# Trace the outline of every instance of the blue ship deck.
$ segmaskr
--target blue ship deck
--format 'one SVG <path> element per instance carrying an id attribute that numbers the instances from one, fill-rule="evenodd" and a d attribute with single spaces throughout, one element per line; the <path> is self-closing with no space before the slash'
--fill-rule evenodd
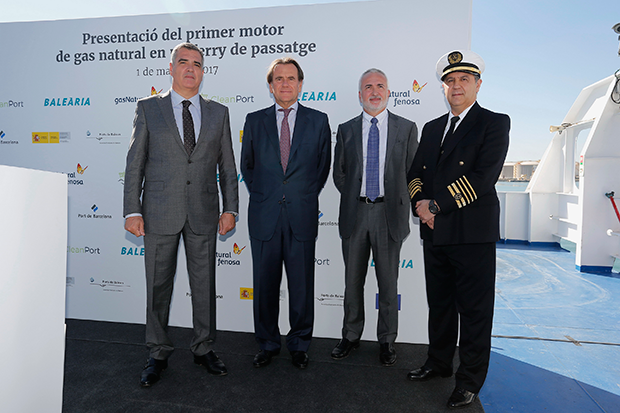
<path id="1" fill-rule="evenodd" d="M 605 275 L 582 273 L 575 270 L 575 254 L 560 248 L 537 249 L 514 246 L 501 247 L 498 243 L 496 297 L 491 361 L 487 380 L 479 396 L 486 413 L 513 412 L 620 412 L 620 279 L 617 273 Z"/>

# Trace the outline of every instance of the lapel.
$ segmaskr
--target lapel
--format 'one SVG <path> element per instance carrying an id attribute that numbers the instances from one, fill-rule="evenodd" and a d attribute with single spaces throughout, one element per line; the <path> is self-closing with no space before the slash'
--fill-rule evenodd
<path id="1" fill-rule="evenodd" d="M 352 124 L 353 132 L 353 139 L 357 161 L 357 165 L 359 165 L 360 177 L 361 178 L 362 171 L 363 167 L 363 138 L 362 134 L 363 124 L 363 114 L 361 114 L 354 119 L 354 123 Z"/>
<path id="2" fill-rule="evenodd" d="M 444 151 L 439 159 L 439 163 L 448 156 L 460 142 L 468 133 L 476 122 L 480 111 L 480 107 L 476 101 L 461 123 L 455 131 L 452 137 L 449 141 L 445 143 L 443 150 Z M 446 124 L 448 121 L 448 116 L 446 113 L 446 120 L 442 124 L 445 131 Z M 443 131 L 442 134 L 443 137 Z"/>
<path id="3" fill-rule="evenodd" d="M 278 159 L 280 159 L 280 155 L 279 138 L 276 120 L 275 105 L 273 105 L 265 109 L 264 113 L 263 124 L 266 132 L 265 136 L 274 148 L 278 155 Z"/>
<path id="4" fill-rule="evenodd" d="M 174 115 L 171 98 L 170 91 L 169 89 L 167 92 L 159 96 L 157 100 L 162 115 L 166 122 L 171 132 L 171 136 L 174 140 L 179 148 L 187 155 L 185 148 L 182 142 L 182 138 L 179 133 L 178 129 Z"/>
<path id="5" fill-rule="evenodd" d="M 303 133 L 307 130 L 306 126 L 308 122 L 308 117 L 309 111 L 305 107 L 298 103 L 298 112 L 296 116 L 294 129 L 292 138 L 290 154 L 289 159 L 289 165 L 294 156 L 295 153 L 300 146 L 305 134 Z"/>
<path id="6" fill-rule="evenodd" d="M 201 96 L 200 95 L 201 115 L 201 126 L 198 139 L 192 155 L 198 151 L 198 150 L 208 146 L 209 139 L 213 137 L 213 128 L 216 126 L 208 120 L 212 119 L 211 112 L 211 107 L 208 101 Z"/>
<path id="7" fill-rule="evenodd" d="M 390 112 L 388 110 L 388 134 L 387 139 L 386 154 L 384 168 L 384 177 L 385 175 L 385 171 L 390 164 L 390 159 L 393 152 L 393 149 L 397 141 L 398 136 L 399 126 L 398 118 Z"/>

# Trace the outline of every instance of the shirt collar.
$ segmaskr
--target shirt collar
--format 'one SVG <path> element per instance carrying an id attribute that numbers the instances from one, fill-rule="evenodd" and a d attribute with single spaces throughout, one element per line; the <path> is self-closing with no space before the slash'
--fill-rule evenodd
<path id="1" fill-rule="evenodd" d="M 378 124 L 382 124 L 387 118 L 388 114 L 388 110 L 386 109 L 374 117 L 377 118 Z M 374 116 L 369 115 L 366 111 L 363 111 L 363 118 L 368 122 L 370 122 L 373 117 Z"/>
<path id="2" fill-rule="evenodd" d="M 296 112 L 298 111 L 298 107 L 299 105 L 297 101 L 294 104 L 289 107 L 289 109 L 291 109 Z M 285 109 L 277 103 L 275 103 L 276 109 L 276 113 L 278 113 L 279 109 Z"/>
<path id="3" fill-rule="evenodd" d="M 464 110 L 458 115 L 459 119 L 459 122 L 463 120 L 467 114 L 476 102 L 475 100 L 471 105 Z M 451 111 L 448 114 L 448 119 L 450 119 L 455 116 Z"/>
<path id="4" fill-rule="evenodd" d="M 182 105 L 182 103 L 181 102 L 185 100 L 189 100 L 194 106 L 199 107 L 200 101 L 199 93 L 188 99 L 184 98 L 171 88 L 170 91 L 171 91 L 171 95 L 172 105 L 175 106 Z"/>

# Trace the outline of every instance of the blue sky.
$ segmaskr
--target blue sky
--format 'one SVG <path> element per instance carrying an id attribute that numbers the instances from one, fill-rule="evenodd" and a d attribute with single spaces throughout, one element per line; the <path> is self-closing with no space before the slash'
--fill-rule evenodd
<path id="1" fill-rule="evenodd" d="M 610 28 L 620 21 L 620 8 L 617 0 L 524 0 L 516 1 L 494 0 L 473 0 L 472 49 L 485 58 L 486 66 L 478 102 L 492 110 L 509 114 L 512 119 L 511 143 L 507 160 L 539 160 L 553 135 L 547 130 L 551 124 L 559 125 L 579 93 L 585 87 L 615 73 L 620 67 L 618 35 Z M 182 12 L 334 2 L 327 0 L 105 0 L 54 0 L 0 0 L 0 22 L 65 19 L 174 12 Z M 406 23 L 403 19 L 386 16 L 385 24 Z"/>

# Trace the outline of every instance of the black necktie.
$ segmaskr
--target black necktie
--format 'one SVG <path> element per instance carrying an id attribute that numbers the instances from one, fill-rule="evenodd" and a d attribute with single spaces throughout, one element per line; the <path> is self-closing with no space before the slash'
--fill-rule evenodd
<path id="1" fill-rule="evenodd" d="M 459 116 L 455 116 L 450 119 L 450 125 L 448 130 L 443 140 L 442 145 L 442 150 L 444 149 L 443 148 L 452 136 L 454 132 L 456 123 L 460 120 Z"/>
<path id="2" fill-rule="evenodd" d="M 193 119 L 191 114 L 189 110 L 191 103 L 188 99 L 183 101 L 182 100 L 183 108 L 182 114 L 183 122 L 184 146 L 189 156 L 192 153 L 196 144 L 195 139 L 195 133 Z"/>

